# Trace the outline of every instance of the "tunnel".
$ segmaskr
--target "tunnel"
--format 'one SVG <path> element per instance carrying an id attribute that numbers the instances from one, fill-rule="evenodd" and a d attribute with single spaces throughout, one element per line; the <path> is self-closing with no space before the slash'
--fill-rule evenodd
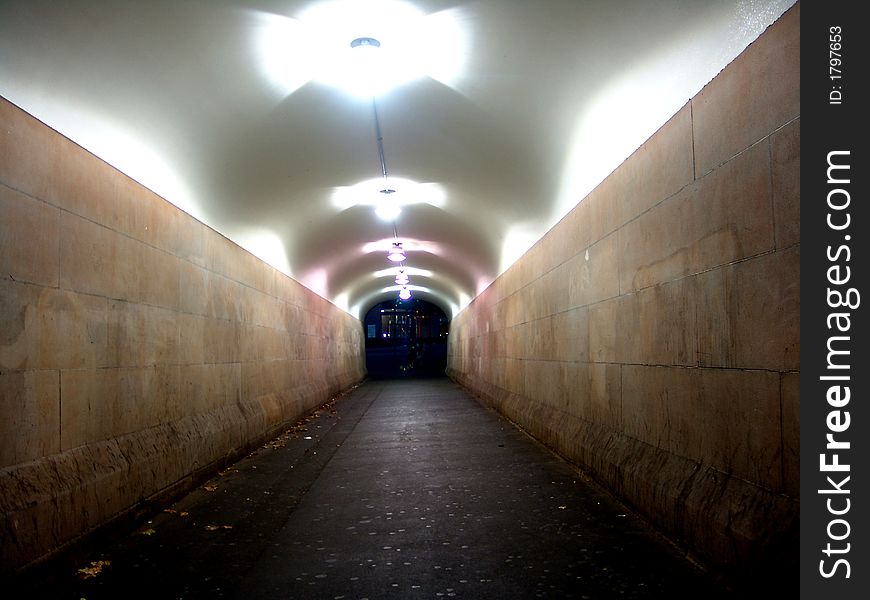
<path id="1" fill-rule="evenodd" d="M 723 597 L 795 593 L 798 581 L 800 404 L 800 2 L 631 2 L 258 2 L 54 3 L 40 0 L 0 4 L 0 575 L 31 597 L 240 597 Z M 351 90 L 341 78 L 364 71 L 335 57 L 384 52 L 401 79 L 361 78 Z"/>
<path id="2" fill-rule="evenodd" d="M 366 331 L 365 350 L 367 376 L 371 378 L 430 377 L 444 376 L 447 368 L 447 343 L 449 332 L 449 319 L 439 307 L 424 300 L 410 299 L 406 301 L 396 299 L 377 304 L 368 311 L 362 321 Z"/>

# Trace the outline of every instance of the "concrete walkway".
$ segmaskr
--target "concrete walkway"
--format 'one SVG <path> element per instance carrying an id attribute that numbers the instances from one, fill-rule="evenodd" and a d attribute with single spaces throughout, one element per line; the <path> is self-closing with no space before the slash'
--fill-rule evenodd
<path id="1" fill-rule="evenodd" d="M 448 379 L 369 381 L 153 518 L 119 544 L 91 558 L 100 572 L 87 580 L 71 576 L 28 597 L 75 598 L 297 598 L 301 599 L 458 598 L 732 598 L 611 497 L 583 480 L 576 471 L 493 412 L 482 407 Z"/>

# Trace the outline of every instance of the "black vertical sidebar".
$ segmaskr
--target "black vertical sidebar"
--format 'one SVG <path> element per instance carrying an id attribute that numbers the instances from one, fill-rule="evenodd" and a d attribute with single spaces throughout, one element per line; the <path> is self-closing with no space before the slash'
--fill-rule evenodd
<path id="1" fill-rule="evenodd" d="M 870 290 L 867 286 L 870 257 L 867 251 L 870 223 L 867 190 L 868 171 L 866 114 L 870 107 L 866 91 L 868 23 L 857 12 L 862 3 L 839 0 L 807 0 L 801 3 L 801 370 L 801 499 L 800 568 L 801 598 L 835 600 L 865 598 L 870 585 L 870 547 L 867 458 L 870 453 L 870 413 L 867 409 L 870 367 L 866 352 L 870 342 L 867 324 L 870 307 Z"/>

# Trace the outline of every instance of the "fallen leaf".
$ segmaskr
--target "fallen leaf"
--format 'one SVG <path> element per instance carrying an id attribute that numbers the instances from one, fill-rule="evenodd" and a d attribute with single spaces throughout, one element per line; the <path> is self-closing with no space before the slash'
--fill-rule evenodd
<path id="1" fill-rule="evenodd" d="M 183 511 L 179 513 L 180 518 L 181 517 L 185 517 L 189 515 L 190 514 L 186 511 Z"/>
<path id="2" fill-rule="evenodd" d="M 216 491 L 219 487 L 215 484 L 207 484 L 203 486 L 203 489 L 210 492 Z"/>
<path id="3" fill-rule="evenodd" d="M 138 534 L 150 536 L 154 534 L 155 532 L 154 528 L 151 528 L 143 530 L 137 532 Z"/>
<path id="4" fill-rule="evenodd" d="M 87 579 L 95 577 L 100 574 L 103 568 L 110 565 L 112 562 L 105 560 L 99 561 L 92 561 L 90 567 L 78 569 L 77 572 L 82 579 Z"/>
<path id="5" fill-rule="evenodd" d="M 558 507 L 560 510 L 564 510 L 568 507 L 564 505 L 562 505 Z"/>
<path id="6" fill-rule="evenodd" d="M 171 508 L 167 508 L 162 511 L 169 514 L 176 514 L 177 510 Z"/>
<path id="7" fill-rule="evenodd" d="M 209 531 L 215 531 L 221 529 L 231 529 L 234 527 L 231 525 L 208 525 L 204 528 Z"/>

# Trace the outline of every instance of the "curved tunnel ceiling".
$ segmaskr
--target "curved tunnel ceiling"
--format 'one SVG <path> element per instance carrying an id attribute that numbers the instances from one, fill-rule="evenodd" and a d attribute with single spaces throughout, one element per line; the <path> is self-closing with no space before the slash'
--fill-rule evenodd
<path id="1" fill-rule="evenodd" d="M 454 315 L 487 286 L 780 15 L 794 0 L 588 0 L 416 0 L 153 0 L 145 3 L 132 0 L 7 0 L 0 3 L 0 94 L 90 151 L 282 271 L 360 318 L 375 303 L 396 296 L 395 271 L 385 252 L 397 238 L 405 244 L 412 292 Z M 382 52 L 389 66 L 369 73 L 358 63 L 358 50 Z M 394 220 L 383 220 L 374 212 L 386 197 L 402 211 Z M 398 193 L 378 195 L 385 165 Z M 350 48 L 353 39 L 377 38 L 381 48 Z M 382 134 L 383 162 L 378 151 L 375 114 Z M 394 88 L 377 74 L 384 72 L 396 79 Z"/>

